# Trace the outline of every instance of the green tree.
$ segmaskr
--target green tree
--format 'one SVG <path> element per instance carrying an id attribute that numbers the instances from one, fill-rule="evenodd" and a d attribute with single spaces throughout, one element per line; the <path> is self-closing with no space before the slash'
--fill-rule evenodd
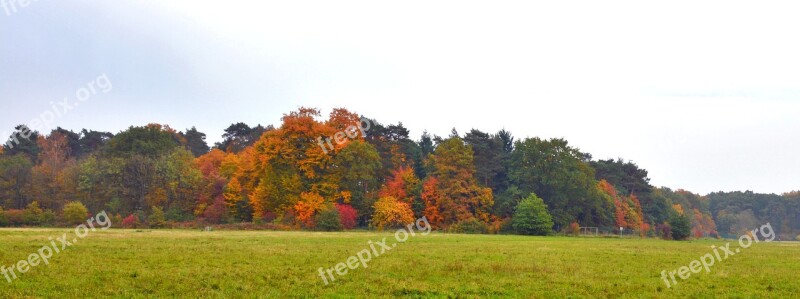
<path id="1" fill-rule="evenodd" d="M 176 131 L 168 126 L 157 124 L 150 124 L 143 127 L 131 127 L 115 136 L 108 142 L 106 149 L 109 155 L 121 157 L 128 157 L 138 155 L 150 158 L 154 158 L 169 152 L 175 147 L 180 145 L 179 141 L 180 139 Z"/>
<path id="2" fill-rule="evenodd" d="M 340 219 L 340 215 L 337 209 L 333 206 L 329 206 L 324 209 L 318 212 L 315 220 L 317 229 L 325 231 L 339 231 L 344 230 Z"/>
<path id="3" fill-rule="evenodd" d="M 261 136 L 265 132 L 274 129 L 270 126 L 266 128 L 260 125 L 252 128 L 244 123 L 240 122 L 231 125 L 224 130 L 223 141 L 215 144 L 215 147 L 223 151 L 231 153 L 239 153 L 247 147 L 254 144 Z"/>
<path id="4" fill-rule="evenodd" d="M 606 213 L 604 200 L 596 188 L 597 184 L 594 171 L 587 162 L 588 155 L 575 148 L 569 146 L 566 140 L 560 139 L 543 140 L 538 138 L 528 138 L 522 141 L 516 141 L 510 160 L 509 175 L 513 185 L 517 187 L 523 194 L 534 193 L 541 197 L 549 208 L 557 229 L 564 228 L 574 221 L 587 225 L 598 226 L 609 225 L 611 220 Z"/>
<path id="5" fill-rule="evenodd" d="M 33 131 L 25 125 L 17 125 L 12 134 L 3 145 L 3 151 L 5 155 L 11 155 L 24 154 L 30 159 L 35 159 L 38 155 L 40 150 L 37 142 L 40 136 L 39 132 Z"/>
<path id="6" fill-rule="evenodd" d="M 164 213 L 162 209 L 158 207 L 152 207 L 152 211 L 148 218 L 148 222 L 150 227 L 153 228 L 163 228 L 166 226 L 166 222 Z"/>
<path id="7" fill-rule="evenodd" d="M 7 217 L 4 211 L 3 210 L 2 206 L 0 206 L 0 227 L 4 227 L 9 225 L 9 222 Z"/>
<path id="8" fill-rule="evenodd" d="M 552 233 L 553 223 L 551 216 L 548 212 L 547 207 L 542 199 L 532 192 L 527 198 L 523 199 L 517 207 L 512 222 L 513 229 L 519 234 L 528 235 L 547 235 Z"/>
<path id="9" fill-rule="evenodd" d="M 8 156 L 6 155 L 0 156 L 0 198 L 4 198 L 6 207 L 18 209 L 22 209 L 30 202 L 31 194 L 32 170 L 33 164 L 30 158 L 24 154 L 16 154 L 18 155 Z"/>
<path id="10" fill-rule="evenodd" d="M 333 163 L 330 169 L 331 175 L 326 178 L 333 184 L 338 184 L 343 191 L 350 192 L 351 196 L 350 201 L 359 213 L 360 218 L 365 220 L 365 216 L 372 215 L 373 211 L 372 206 L 375 200 L 374 196 L 370 196 L 380 187 L 380 183 L 378 179 L 378 174 L 382 165 L 379 154 L 372 144 L 359 140 L 355 140 L 347 144 L 333 159 Z"/>
<path id="11" fill-rule="evenodd" d="M 77 201 L 74 201 L 69 203 L 65 204 L 63 211 L 63 216 L 65 221 L 70 224 L 78 224 L 86 221 L 88 213 L 89 213 L 86 207 L 82 203 Z"/>
<path id="12" fill-rule="evenodd" d="M 206 141 L 206 134 L 199 131 L 194 127 L 190 128 L 192 129 L 187 129 L 185 133 L 181 132 L 179 136 L 183 137 L 185 143 L 185 147 L 196 157 L 198 157 L 210 151 L 210 149 Z"/>
<path id="13" fill-rule="evenodd" d="M 114 136 L 112 133 L 83 129 L 80 134 L 79 144 L 80 150 L 76 152 L 73 152 L 73 156 L 80 157 L 94 153 L 98 152 L 101 148 L 107 144 Z"/>
<path id="14" fill-rule="evenodd" d="M 23 212 L 23 220 L 25 224 L 32 225 L 37 225 L 41 224 L 44 212 L 39 206 L 38 201 L 34 201 L 28 205 Z"/>
<path id="15" fill-rule="evenodd" d="M 473 129 L 465 135 L 464 139 L 465 143 L 471 146 L 474 152 L 473 157 L 476 170 L 475 174 L 478 181 L 483 186 L 492 188 L 495 193 L 500 189 L 497 188 L 500 183 L 494 180 L 505 170 L 503 160 L 505 152 L 503 147 L 503 143 L 501 139 L 475 129 Z"/>
<path id="16" fill-rule="evenodd" d="M 672 236 L 674 240 L 685 240 L 690 237 L 691 233 L 691 222 L 689 217 L 675 213 L 670 219 L 669 223 L 671 227 Z"/>

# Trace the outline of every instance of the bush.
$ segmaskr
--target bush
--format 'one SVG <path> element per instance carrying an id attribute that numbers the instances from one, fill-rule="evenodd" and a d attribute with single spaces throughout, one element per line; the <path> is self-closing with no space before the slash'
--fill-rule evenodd
<path id="1" fill-rule="evenodd" d="M 669 223 L 665 223 L 657 225 L 656 226 L 656 232 L 659 237 L 665 240 L 672 240 L 672 228 Z"/>
<path id="2" fill-rule="evenodd" d="M 475 218 L 470 218 L 472 219 L 465 220 L 457 223 L 450 226 L 449 231 L 453 233 L 476 234 L 483 234 L 488 233 L 488 225 Z"/>
<path id="3" fill-rule="evenodd" d="M 552 233 L 553 222 L 551 216 L 547 211 L 547 207 L 541 198 L 532 192 L 528 197 L 522 200 L 517 207 L 512 222 L 514 229 L 518 234 L 527 235 L 547 235 Z"/>
<path id="4" fill-rule="evenodd" d="M 10 226 L 20 226 L 24 224 L 24 210 L 12 209 L 11 210 L 7 210 L 5 214 L 7 219 Z"/>
<path id="5" fill-rule="evenodd" d="M 372 225 L 382 231 L 385 226 L 391 228 L 396 227 L 403 227 L 406 225 L 414 222 L 414 217 L 413 212 L 408 204 L 398 200 L 390 196 L 379 199 L 374 205 L 375 211 L 372 220 Z"/>
<path id="6" fill-rule="evenodd" d="M 0 227 L 4 227 L 9 225 L 8 219 L 2 207 L 0 207 Z"/>
<path id="7" fill-rule="evenodd" d="M 43 210 L 39 206 L 38 201 L 33 201 L 35 202 L 30 203 L 23 212 L 23 220 L 24 224 L 29 225 L 38 225 L 42 223 Z"/>
<path id="8" fill-rule="evenodd" d="M 41 216 L 41 225 L 48 226 L 55 226 L 56 224 L 57 216 L 55 212 L 54 211 L 47 209 L 49 210 L 44 210 L 44 211 Z"/>
<path id="9" fill-rule="evenodd" d="M 192 213 L 186 213 L 175 207 L 170 208 L 163 212 L 164 213 L 166 221 L 179 222 L 185 222 L 194 220 L 194 219 L 191 214 Z"/>
<path id="10" fill-rule="evenodd" d="M 797 241 L 800 241 L 800 236 L 799 234 L 796 238 Z"/>
<path id="11" fill-rule="evenodd" d="M 574 236 L 579 236 L 580 234 L 580 227 L 579 223 L 576 222 L 572 222 L 567 229 L 567 234 Z"/>
<path id="12" fill-rule="evenodd" d="M 315 218 L 316 226 L 317 230 L 328 231 L 342 231 L 343 227 L 338 209 L 331 206 L 325 209 L 318 212 Z"/>
<path id="13" fill-rule="evenodd" d="M 672 238 L 675 240 L 685 240 L 689 238 L 691 234 L 691 224 L 690 220 L 687 216 L 683 215 L 675 215 L 670 219 L 669 223 L 671 227 Z"/>
<path id="14" fill-rule="evenodd" d="M 152 207 L 152 212 L 148 218 L 148 223 L 151 228 L 164 228 L 166 225 L 166 221 L 164 213 L 162 209 L 158 207 Z"/>
<path id="15" fill-rule="evenodd" d="M 138 216 L 134 214 L 131 214 L 122 220 L 122 226 L 125 228 L 139 228 L 141 225 Z"/>
<path id="16" fill-rule="evenodd" d="M 356 227 L 357 212 L 351 205 L 343 204 L 336 204 L 336 208 L 339 214 L 341 224 L 344 229 L 352 229 Z"/>
<path id="17" fill-rule="evenodd" d="M 71 225 L 76 225 L 83 222 L 87 220 L 89 212 L 87 208 L 80 202 L 75 201 L 67 203 L 64 207 L 63 212 L 64 221 Z"/>
<path id="18" fill-rule="evenodd" d="M 511 218 L 506 218 L 505 220 L 504 218 L 500 224 L 499 231 L 500 234 L 511 234 L 515 233 L 512 220 Z"/>
<path id="19" fill-rule="evenodd" d="M 111 225 L 114 226 L 121 226 L 123 222 L 123 219 L 121 215 L 119 214 L 115 214 L 111 216 Z"/>

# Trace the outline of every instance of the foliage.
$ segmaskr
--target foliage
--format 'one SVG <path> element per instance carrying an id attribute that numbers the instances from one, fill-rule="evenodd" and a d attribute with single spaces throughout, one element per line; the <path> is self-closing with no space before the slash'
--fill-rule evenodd
<path id="1" fill-rule="evenodd" d="M 356 227 L 358 214 L 356 210 L 350 205 L 344 204 L 336 204 L 336 208 L 338 211 L 343 229 L 352 229 Z"/>
<path id="2" fill-rule="evenodd" d="M 46 209 L 48 210 L 44 210 L 41 217 L 41 221 L 40 225 L 45 226 L 52 227 L 50 226 L 55 226 L 57 221 L 57 217 L 56 213 L 52 210 Z"/>
<path id="3" fill-rule="evenodd" d="M 604 226 L 611 222 L 610 212 L 613 211 L 597 190 L 597 184 L 594 171 L 586 161 L 586 155 L 575 148 L 569 146 L 566 140 L 560 139 L 543 140 L 538 138 L 527 138 L 515 143 L 513 153 L 511 154 L 509 175 L 512 185 L 516 186 L 523 194 L 535 193 L 542 198 L 549 208 L 557 228 L 565 227 L 575 220 L 590 226 Z"/>
<path id="4" fill-rule="evenodd" d="M 327 207 L 317 213 L 315 221 L 316 223 L 316 229 L 324 231 L 339 231 L 343 230 L 343 226 L 339 212 L 338 208 L 330 207 Z"/>
<path id="5" fill-rule="evenodd" d="M 516 232 L 523 235 L 548 235 L 552 233 L 553 223 L 552 219 L 543 200 L 533 193 L 532 193 L 520 202 L 516 209 L 516 211 L 512 220 L 512 224 Z"/>
<path id="6" fill-rule="evenodd" d="M 374 206 L 375 213 L 372 219 L 372 225 L 378 229 L 401 227 L 411 223 L 415 220 L 410 207 L 407 203 L 400 201 L 393 197 L 389 196 L 390 197 L 383 197 L 376 202 Z"/>
<path id="7" fill-rule="evenodd" d="M 18 125 L 13 136 L 20 143 L 0 150 L 0 207 L 4 209 L 7 225 L 53 225 L 52 211 L 63 211 L 70 202 L 80 202 L 89 210 L 129 216 L 158 207 L 168 221 L 193 221 L 204 224 L 248 222 L 273 222 L 296 227 L 314 228 L 318 213 L 328 206 L 337 206 L 344 228 L 365 227 L 372 223 L 378 198 L 392 197 L 408 206 L 413 217 L 425 216 L 435 229 L 452 230 L 481 221 L 489 233 L 503 230 L 503 222 L 513 217 L 521 199 L 534 192 L 546 203 L 557 231 L 569 231 L 573 221 L 607 231 L 619 226 L 645 234 L 665 236 L 663 224 L 668 223 L 676 209 L 689 218 L 691 237 L 736 237 L 763 223 L 770 222 L 781 239 L 793 239 L 800 231 L 800 192 L 789 192 L 781 195 L 746 192 L 718 192 L 702 196 L 688 191 L 652 187 L 647 169 L 624 159 L 595 160 L 563 139 L 515 138 L 505 129 L 493 134 L 473 129 L 462 135 L 454 130 L 446 139 L 426 132 L 416 141 L 409 138 L 409 131 L 402 123 L 384 124 L 339 107 L 323 118 L 319 109 L 301 107 L 284 115 L 279 127 L 234 123 L 224 131 L 223 140 L 210 151 L 204 133 L 193 127 L 179 132 L 164 124 L 133 126 L 117 134 L 86 129 L 76 132 L 60 128 L 40 133 Z M 27 209 L 35 200 L 41 213 Z M 342 205 L 353 210 L 339 210 Z"/>
<path id="8" fill-rule="evenodd" d="M 572 222 L 569 226 L 568 231 L 567 229 L 567 234 L 574 236 L 576 236 L 580 235 L 580 227 L 579 223 L 575 222 Z"/>
<path id="9" fill-rule="evenodd" d="M 676 214 L 670 219 L 669 224 L 671 228 L 671 233 L 672 239 L 677 240 L 684 240 L 688 239 L 691 235 L 691 224 L 690 220 L 688 216 L 679 214 Z"/>
<path id="10" fill-rule="evenodd" d="M 24 210 L 16 209 L 10 209 L 5 211 L 5 215 L 10 226 L 21 226 L 25 224 L 24 215 Z"/>
<path id="11" fill-rule="evenodd" d="M 475 218 L 465 220 L 452 225 L 449 227 L 449 231 L 453 233 L 478 234 L 485 234 L 489 232 L 489 228 L 487 224 Z"/>
<path id="12" fill-rule="evenodd" d="M 430 191 L 435 192 L 430 200 L 425 202 L 435 206 L 427 206 L 427 210 L 435 210 L 436 217 L 441 216 L 441 224 L 445 226 L 474 218 L 486 223 L 490 222 L 490 214 L 493 203 L 492 189 L 480 187 L 475 178 L 475 168 L 473 162 L 473 152 L 470 146 L 465 144 L 463 140 L 457 137 L 452 137 L 440 143 L 430 157 L 430 163 L 433 169 L 429 174 L 430 178 L 435 180 L 437 186 L 429 186 Z"/>
<path id="13" fill-rule="evenodd" d="M 88 217 L 89 211 L 81 202 L 77 201 L 73 201 L 68 203 L 64 205 L 63 214 L 64 220 L 69 224 L 73 225 L 81 223 L 85 221 Z"/>
<path id="14" fill-rule="evenodd" d="M 124 218 L 121 223 L 123 228 L 137 228 L 141 227 L 141 223 L 139 218 L 138 215 L 134 214 L 130 214 L 130 215 Z"/>
<path id="15" fill-rule="evenodd" d="M 666 222 L 665 223 L 657 225 L 656 228 L 656 232 L 659 237 L 665 240 L 671 240 L 673 239 L 672 234 L 672 228 L 670 224 Z"/>
<path id="16" fill-rule="evenodd" d="M 38 225 L 42 223 L 44 211 L 40 208 L 38 202 L 34 201 L 28 205 L 25 209 L 23 213 L 23 220 L 25 224 L 30 225 Z"/>
<path id="17" fill-rule="evenodd" d="M 162 209 L 158 207 L 152 207 L 152 209 L 151 213 L 148 217 L 148 223 L 149 227 L 154 228 L 163 228 L 166 226 L 166 222 L 164 213 Z"/>

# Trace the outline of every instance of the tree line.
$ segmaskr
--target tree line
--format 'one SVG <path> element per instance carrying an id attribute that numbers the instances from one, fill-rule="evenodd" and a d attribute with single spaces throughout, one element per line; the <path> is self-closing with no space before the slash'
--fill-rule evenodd
<path id="1" fill-rule="evenodd" d="M 116 134 L 83 129 L 80 133 L 58 128 L 46 134 L 28 132 L 30 136 L 5 145 L 0 156 L 0 226 L 68 224 L 66 214 L 80 214 L 80 206 L 91 212 L 106 211 L 126 226 L 164 226 L 170 223 L 221 224 L 244 223 L 271 225 L 278 228 L 331 230 L 403 226 L 423 216 L 438 230 L 471 233 L 521 233 L 525 234 L 574 233 L 581 227 L 596 227 L 607 233 L 625 232 L 646 237 L 660 237 L 670 239 L 737 236 L 769 221 L 783 238 L 793 238 L 800 230 L 800 193 L 792 192 L 781 195 L 746 192 L 714 193 L 704 196 L 685 191 L 651 186 L 647 171 L 634 163 L 620 159 L 598 160 L 562 139 L 516 138 L 506 130 L 490 133 L 474 129 L 462 135 L 454 129 L 446 138 L 425 133 L 414 141 L 402 123 L 386 125 L 342 108 L 333 110 L 326 120 L 318 109 L 302 108 L 284 115 L 278 127 L 235 123 L 226 129 L 222 141 L 209 147 L 205 134 L 193 127 L 180 132 L 164 124 L 133 126 Z M 369 127 L 354 132 L 354 125 L 368 123 Z M 320 144 L 335 136 L 336 143 Z"/>

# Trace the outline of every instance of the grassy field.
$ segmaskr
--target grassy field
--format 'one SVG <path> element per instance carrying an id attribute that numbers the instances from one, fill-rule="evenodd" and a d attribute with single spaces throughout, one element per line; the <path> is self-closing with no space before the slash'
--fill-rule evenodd
<path id="1" fill-rule="evenodd" d="M 759 243 L 713 266 L 710 273 L 695 274 L 668 289 L 660 275 L 662 270 L 675 270 L 712 251 L 711 245 L 723 246 L 726 241 L 673 242 L 654 240 L 599 238 L 536 237 L 493 235 L 456 235 L 432 233 L 426 236 L 418 235 L 371 260 L 367 268 L 359 267 L 326 286 L 318 272 L 319 267 L 330 268 L 369 247 L 367 241 L 379 241 L 386 237 L 390 244 L 395 242 L 393 233 L 359 232 L 340 233 L 158 230 L 112 230 L 92 232 L 49 260 L 49 265 L 39 264 L 9 283 L 0 275 L 0 298 L 57 298 L 114 297 L 126 298 L 173 297 L 245 297 L 456 297 L 460 298 L 521 297 L 526 298 L 581 297 L 681 298 L 685 297 L 788 298 L 800 293 L 800 243 Z M 72 229 L 2 229 L 0 233 L 0 265 L 11 266 L 66 233 L 73 239 Z"/>

